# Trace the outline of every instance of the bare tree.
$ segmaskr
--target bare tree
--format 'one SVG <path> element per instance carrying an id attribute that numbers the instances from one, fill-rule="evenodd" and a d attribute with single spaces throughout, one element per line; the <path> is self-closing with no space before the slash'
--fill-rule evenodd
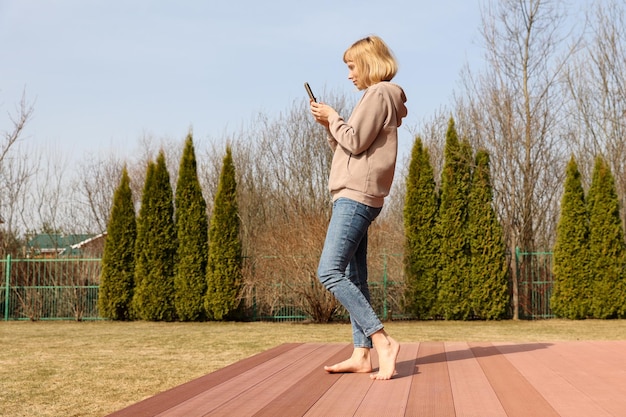
<path id="1" fill-rule="evenodd" d="M 550 248 L 553 242 L 555 214 L 557 210 L 564 169 L 564 149 L 562 138 L 564 99 L 561 87 L 566 62 L 577 49 L 578 41 L 568 46 L 565 41 L 572 39 L 571 32 L 564 31 L 566 17 L 563 2 L 547 0 L 504 0 L 483 8 L 481 33 L 485 44 L 486 66 L 484 71 L 475 76 L 467 69 L 464 79 L 466 95 L 457 101 L 457 110 L 463 115 L 460 129 L 473 143 L 475 147 L 484 147 L 493 155 L 492 164 L 495 200 L 504 228 L 507 241 L 511 248 L 518 247 L 530 251 L 540 248 Z"/>
<path id="2" fill-rule="evenodd" d="M 35 178 L 29 191 L 30 205 L 26 219 L 27 228 L 32 232 L 57 233 L 75 231 L 75 222 L 70 215 L 73 202 L 68 173 L 68 159 L 62 154 L 53 150 L 47 150 Z"/>
<path id="3" fill-rule="evenodd" d="M 589 38 L 583 52 L 569 66 L 567 74 L 567 86 L 573 100 L 570 116 L 571 131 L 568 137 L 574 153 L 578 155 L 579 166 L 586 186 L 590 183 L 595 157 L 600 154 L 608 162 L 615 177 L 618 196 L 620 201 L 622 224 L 626 225 L 626 140 L 626 61 L 626 7 L 623 1 L 615 0 L 607 0 L 595 4 L 589 15 Z"/>
<path id="4" fill-rule="evenodd" d="M 29 200 L 29 191 L 34 181 L 40 159 L 36 152 L 29 152 L 27 147 L 19 147 L 6 157 L 0 167 L 0 214 L 2 218 L 2 228 L 0 232 L 0 254 L 4 255 L 9 253 L 16 254 L 20 246 L 19 239 L 20 234 L 25 230 Z"/>
<path id="5" fill-rule="evenodd" d="M 561 88 L 566 64 L 578 47 L 579 41 L 572 31 L 565 30 L 567 19 L 565 4 L 558 0 L 503 0 L 490 3 L 482 7 L 482 21 L 481 32 L 485 50 L 485 69 L 475 75 L 468 68 L 464 74 L 465 96 L 457 99 L 460 132 L 471 141 L 475 148 L 485 148 L 492 156 L 492 176 L 495 205 L 503 225 L 505 238 L 512 252 L 517 246 L 525 251 L 533 251 L 539 248 L 546 250 L 552 248 L 566 156 L 562 139 L 564 106 L 566 101 Z M 514 317 L 517 317 L 517 277 L 513 276 Z"/>
<path id="6" fill-rule="evenodd" d="M 260 113 L 247 128 L 221 142 L 214 142 L 200 161 L 200 176 L 210 212 L 226 143 L 231 145 L 237 172 L 238 189 L 240 197 L 240 213 L 244 227 L 244 246 L 247 253 L 267 250 L 268 248 L 261 249 L 253 243 L 262 233 L 272 233 L 276 226 L 299 222 L 299 218 L 314 215 L 328 218 L 330 207 L 330 197 L 327 186 L 332 153 L 326 139 L 326 132 L 314 122 L 308 110 L 308 102 L 295 102 L 288 111 L 272 119 Z M 327 94 L 328 100 L 342 113 L 349 107 L 346 98 Z"/>
<path id="7" fill-rule="evenodd" d="M 26 101 L 26 95 L 24 91 L 15 113 L 8 112 L 8 118 L 10 125 L 9 129 L 1 132 L 0 147 L 0 225 L 4 225 L 0 231 L 0 253 L 15 252 L 19 246 L 17 242 L 20 229 L 18 223 L 26 206 L 24 199 L 29 183 L 32 179 L 35 169 L 32 164 L 33 158 L 31 153 L 23 151 L 18 145 L 27 124 L 32 118 L 34 110 L 34 105 Z"/>
<path id="8" fill-rule="evenodd" d="M 2 143 L 0 143 L 0 167 L 10 150 L 18 141 L 25 127 L 33 115 L 34 109 L 34 105 L 26 101 L 26 94 L 24 90 L 21 99 L 17 108 L 17 114 L 15 115 L 11 113 L 8 114 L 12 127 L 7 131 L 2 132 Z"/>
<path id="9" fill-rule="evenodd" d="M 78 176 L 74 181 L 72 189 L 76 190 L 75 206 L 76 214 L 76 220 L 79 221 L 83 230 L 98 233 L 106 231 L 110 215 L 113 196 L 120 180 L 125 161 L 112 153 L 102 158 L 93 157 L 83 160 L 79 167 Z"/>

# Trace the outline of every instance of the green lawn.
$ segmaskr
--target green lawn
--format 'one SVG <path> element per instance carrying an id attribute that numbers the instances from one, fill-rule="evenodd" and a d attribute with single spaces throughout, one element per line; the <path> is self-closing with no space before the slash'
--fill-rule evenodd
<path id="1" fill-rule="evenodd" d="M 104 322 L 0 322 L 0 416 L 102 416 L 152 395 L 283 343 L 296 342 L 350 342 L 351 333 L 349 324 L 318 325 L 314 324 L 265 323 L 166 323 L 138 322 L 124 323 Z M 547 320 L 542 321 L 458 322 L 391 322 L 386 325 L 387 331 L 401 342 L 436 341 L 502 341 L 525 342 L 569 340 L 626 340 L 626 320 L 612 321 L 579 321 Z"/>

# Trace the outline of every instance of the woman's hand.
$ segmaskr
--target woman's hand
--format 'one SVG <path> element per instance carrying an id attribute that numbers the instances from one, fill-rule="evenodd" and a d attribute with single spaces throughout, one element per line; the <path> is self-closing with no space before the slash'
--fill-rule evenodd
<path id="1" fill-rule="evenodd" d="M 327 105 L 323 103 L 318 103 L 311 100 L 310 105 L 311 112 L 314 117 L 316 121 L 328 129 L 329 124 L 328 120 L 331 115 L 337 113 L 332 107 Z"/>

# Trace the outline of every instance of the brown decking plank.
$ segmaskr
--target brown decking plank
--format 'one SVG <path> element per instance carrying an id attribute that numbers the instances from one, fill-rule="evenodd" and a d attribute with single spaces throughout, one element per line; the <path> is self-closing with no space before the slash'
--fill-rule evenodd
<path id="1" fill-rule="evenodd" d="M 444 345 L 442 342 L 422 342 L 419 346 L 417 358 L 417 369 L 412 378 L 412 383 L 405 416 L 434 417 L 454 417 L 455 413 Z"/>
<path id="2" fill-rule="evenodd" d="M 318 380 L 325 377 L 331 381 L 337 380 L 333 376 L 327 375 L 323 369 L 323 365 L 327 363 L 327 358 L 346 350 L 344 345 L 336 344 L 332 345 L 324 345 L 275 374 L 269 378 L 249 389 L 212 411 L 207 415 L 230 417 L 237 415 L 250 416 L 258 412 L 267 405 L 278 399 L 295 386 L 310 388 L 303 384 L 303 380 L 307 381 L 312 376 Z M 297 415 L 297 404 L 291 404 L 292 411 L 288 413 L 284 409 L 275 415 Z M 305 393 L 300 392 L 301 396 Z M 279 401 L 284 404 L 284 401 Z"/>
<path id="3" fill-rule="evenodd" d="M 589 342 L 596 348 L 601 348 L 605 352 L 610 355 L 616 355 L 619 360 L 618 364 L 623 365 L 622 369 L 626 368 L 626 360 L 624 360 L 624 355 L 626 355 L 626 340 L 604 340 L 600 341 Z M 603 357 L 605 356 L 603 353 Z"/>
<path id="4" fill-rule="evenodd" d="M 624 352 L 618 353 L 609 347 L 605 342 L 587 341 L 571 341 L 569 342 L 560 342 L 557 349 L 565 348 L 564 353 L 571 357 L 582 365 L 586 369 L 594 369 L 598 367 L 602 368 L 606 365 L 607 361 L 611 363 L 613 368 L 623 365 L 624 361 L 616 361 L 616 359 L 624 359 Z M 574 346 L 574 349 L 569 349 Z"/>
<path id="5" fill-rule="evenodd" d="M 560 416 L 577 417 L 611 417 L 606 411 L 600 407 L 586 394 L 576 387 L 561 373 L 571 365 L 565 361 L 554 360 L 553 347 L 547 344 L 535 350 L 520 348 L 520 345 L 499 343 L 496 346 L 500 352 L 504 354 L 507 359 L 552 406 Z"/>
<path id="6" fill-rule="evenodd" d="M 622 342 L 594 341 L 578 341 L 574 342 L 564 342 L 562 347 L 575 346 L 574 352 L 579 353 L 576 358 L 588 368 L 593 369 L 599 368 L 609 370 L 612 376 L 614 374 L 618 375 L 626 371 L 626 344 Z M 607 368 L 607 363 L 611 366 Z"/>
<path id="7" fill-rule="evenodd" d="M 349 416 L 353 415 L 374 382 L 369 378 L 369 374 L 354 373 L 352 374 L 334 374 L 341 376 L 333 386 L 320 397 L 318 401 L 314 403 L 308 411 L 303 415 L 307 417 Z M 294 416 L 300 414 L 293 414 Z"/>
<path id="8" fill-rule="evenodd" d="M 526 417 L 530 416 L 553 417 L 559 417 L 558 413 L 546 400 L 501 353 L 495 346 L 488 344 L 471 343 L 470 347 L 499 399 L 508 417 Z"/>
<path id="9" fill-rule="evenodd" d="M 401 344 L 401 348 L 397 360 L 396 369 L 397 373 L 391 380 L 385 381 L 375 381 L 356 411 L 355 415 L 362 417 L 401 417 L 405 415 L 406 410 L 412 383 L 412 378 L 416 370 L 416 365 L 419 343 L 411 343 L 409 344 Z"/>
<path id="10" fill-rule="evenodd" d="M 261 364 L 245 372 L 195 396 L 158 415 L 170 417 L 184 417 L 203 416 L 213 412 L 220 407 L 231 400 L 239 397 L 247 391 L 289 368 L 293 367 L 294 363 L 302 362 L 304 358 L 308 358 L 311 353 L 324 345 L 311 343 L 301 345 Z"/>
<path id="11" fill-rule="evenodd" d="M 110 416 L 199 416 L 321 416 L 401 416 L 511 417 L 528 416 L 595 417 L 626 416 L 626 341 L 588 342 L 583 341 L 527 344 L 501 343 L 403 343 L 398 360 L 398 375 L 390 381 L 371 381 L 366 374 L 326 374 L 322 365 L 340 361 L 349 356 L 352 346 L 345 344 L 286 344 L 261 353 L 161 393 L 114 413 Z"/>
<path id="12" fill-rule="evenodd" d="M 467 343 L 463 342 L 445 342 L 446 357 L 454 402 L 456 417 L 508 417 L 478 362 L 474 356 Z"/>
<path id="13" fill-rule="evenodd" d="M 288 390 L 253 415 L 256 417 L 275 417 L 281 415 L 297 416 L 304 415 L 318 399 L 332 387 L 342 375 L 340 374 L 330 374 L 324 371 L 322 366 L 318 366 L 315 370 L 297 382 Z M 319 361 L 325 364 L 333 364 L 344 360 L 352 354 L 352 345 L 346 345 L 340 350 L 327 358 L 326 351 Z"/>
<path id="14" fill-rule="evenodd" d="M 603 349 L 601 343 L 593 342 L 561 342 L 553 346 L 541 355 L 537 356 L 536 360 L 542 362 L 546 368 L 553 369 L 573 386 L 584 394 L 592 401 L 611 415 L 618 416 L 626 416 L 626 372 L 624 364 L 626 360 L 626 352 L 621 355 L 617 352 L 611 354 Z"/>
<path id="15" fill-rule="evenodd" d="M 232 364 L 208 374 L 150 397 L 110 414 L 109 417 L 152 417 L 205 391 L 220 384 L 229 379 L 237 376 L 246 371 L 301 345 L 303 343 L 291 343 L 289 344 L 283 344 Z"/>

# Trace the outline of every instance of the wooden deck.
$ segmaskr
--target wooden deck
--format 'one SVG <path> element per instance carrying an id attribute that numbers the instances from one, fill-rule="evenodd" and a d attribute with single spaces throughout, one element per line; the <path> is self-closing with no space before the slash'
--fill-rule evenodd
<path id="1" fill-rule="evenodd" d="M 590 342 L 521 343 L 480 343 L 442 342 L 402 343 L 397 368 L 398 375 L 389 381 L 373 381 L 365 374 L 326 374 L 321 367 L 344 359 L 351 353 L 351 346 L 346 344 L 285 344 L 241 361 L 111 414 L 116 417 L 165 416 L 223 416 L 228 417 L 261 416 L 276 417 L 301 416 L 340 417 L 348 416 L 519 417 L 591 417 L 626 416 L 626 341 Z"/>

